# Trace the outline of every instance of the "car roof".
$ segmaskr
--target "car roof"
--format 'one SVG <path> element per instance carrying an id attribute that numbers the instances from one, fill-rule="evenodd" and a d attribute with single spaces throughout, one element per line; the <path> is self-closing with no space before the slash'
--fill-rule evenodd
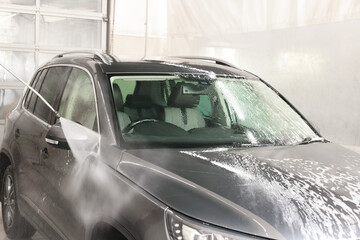
<path id="1" fill-rule="evenodd" d="M 219 59 L 206 57 L 183 56 L 169 57 L 156 57 L 137 60 L 120 59 L 113 55 L 102 53 L 84 51 L 86 52 L 68 52 L 57 55 L 43 66 L 48 66 L 56 64 L 77 64 L 83 66 L 95 61 L 99 64 L 105 74 L 111 75 L 140 74 L 189 74 L 214 75 L 234 76 L 247 78 L 258 79 L 258 77 L 248 72 L 238 68 L 231 64 Z"/>

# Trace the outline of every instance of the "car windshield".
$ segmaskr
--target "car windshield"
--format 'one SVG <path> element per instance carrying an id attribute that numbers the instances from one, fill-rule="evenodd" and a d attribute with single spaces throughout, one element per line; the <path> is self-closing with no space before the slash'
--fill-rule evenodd
<path id="1" fill-rule="evenodd" d="M 208 145 L 232 145 L 237 144 L 241 146 L 277 145 L 289 145 L 301 142 L 305 140 L 319 138 L 299 114 L 295 111 L 275 92 L 260 80 L 233 76 L 183 75 L 160 76 L 114 76 L 110 78 L 113 94 L 114 102 L 122 138 L 124 142 L 131 145 L 180 146 L 187 146 L 192 147 Z"/>

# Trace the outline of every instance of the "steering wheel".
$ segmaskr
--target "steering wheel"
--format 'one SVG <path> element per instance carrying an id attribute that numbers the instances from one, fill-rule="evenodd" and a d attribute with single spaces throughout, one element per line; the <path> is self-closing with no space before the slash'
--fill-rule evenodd
<path id="1" fill-rule="evenodd" d="M 159 122 L 159 120 L 155 119 L 141 119 L 143 120 L 139 120 L 131 123 L 126 126 L 122 131 L 123 134 L 129 133 L 130 131 L 131 130 L 136 126 L 140 124 L 141 124 L 149 122 Z"/>

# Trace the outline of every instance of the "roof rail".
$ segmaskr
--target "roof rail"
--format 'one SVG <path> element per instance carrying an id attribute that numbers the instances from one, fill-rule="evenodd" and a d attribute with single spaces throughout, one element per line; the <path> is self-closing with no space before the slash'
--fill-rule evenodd
<path id="1" fill-rule="evenodd" d="M 108 54 L 100 52 L 92 51 L 68 51 L 70 52 L 65 52 L 57 55 L 53 58 L 59 58 L 65 56 L 63 55 L 80 54 L 86 54 L 93 55 L 94 58 L 98 58 L 99 59 L 104 63 L 108 65 L 111 65 L 111 63 L 119 61 L 117 57 L 113 55 Z"/>
<path id="2" fill-rule="evenodd" d="M 172 56 L 176 58 L 189 59 L 197 60 L 208 61 L 215 62 L 215 64 L 217 64 L 234 68 L 238 68 L 236 66 L 229 63 L 223 60 L 216 58 L 210 57 L 194 56 Z"/>

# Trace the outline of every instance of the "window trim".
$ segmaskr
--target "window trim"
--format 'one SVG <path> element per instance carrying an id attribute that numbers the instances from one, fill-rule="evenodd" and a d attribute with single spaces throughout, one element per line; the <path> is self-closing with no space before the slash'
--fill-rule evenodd
<path id="1" fill-rule="evenodd" d="M 32 94 L 31 90 L 26 87 L 25 87 L 26 89 L 23 95 L 24 101 L 23 99 L 24 104 L 23 105 L 25 109 L 28 109 L 32 95 L 31 92 Z M 32 85 L 36 85 L 36 84 L 39 80 L 41 76 L 42 71 L 36 71 L 34 75 L 29 84 L 30 86 Z M 25 106 L 26 103 L 26 108 Z"/>
<path id="2" fill-rule="evenodd" d="M 98 101 L 95 86 L 95 81 L 89 70 L 84 67 L 72 64 L 53 64 L 51 65 L 45 66 L 38 69 L 37 68 L 36 74 L 46 69 L 48 70 L 49 68 L 56 67 L 67 67 L 76 68 L 84 71 L 90 78 L 92 84 L 93 92 L 95 99 L 96 118 L 97 124 L 97 131 L 100 135 L 101 131 L 99 120 L 100 122 L 99 118 Z M 27 112 L 39 120 L 44 123 L 48 126 L 52 126 L 54 124 L 48 123 L 38 117 L 26 109 L 24 105 L 25 101 L 25 96 L 22 100 L 22 108 Z M 64 88 L 68 80 L 69 75 L 68 75 L 63 86 Z M 60 98 L 61 97 L 62 97 L 63 92 L 62 90 Z M 27 89 L 27 91 L 32 91 L 29 89 Z"/>

